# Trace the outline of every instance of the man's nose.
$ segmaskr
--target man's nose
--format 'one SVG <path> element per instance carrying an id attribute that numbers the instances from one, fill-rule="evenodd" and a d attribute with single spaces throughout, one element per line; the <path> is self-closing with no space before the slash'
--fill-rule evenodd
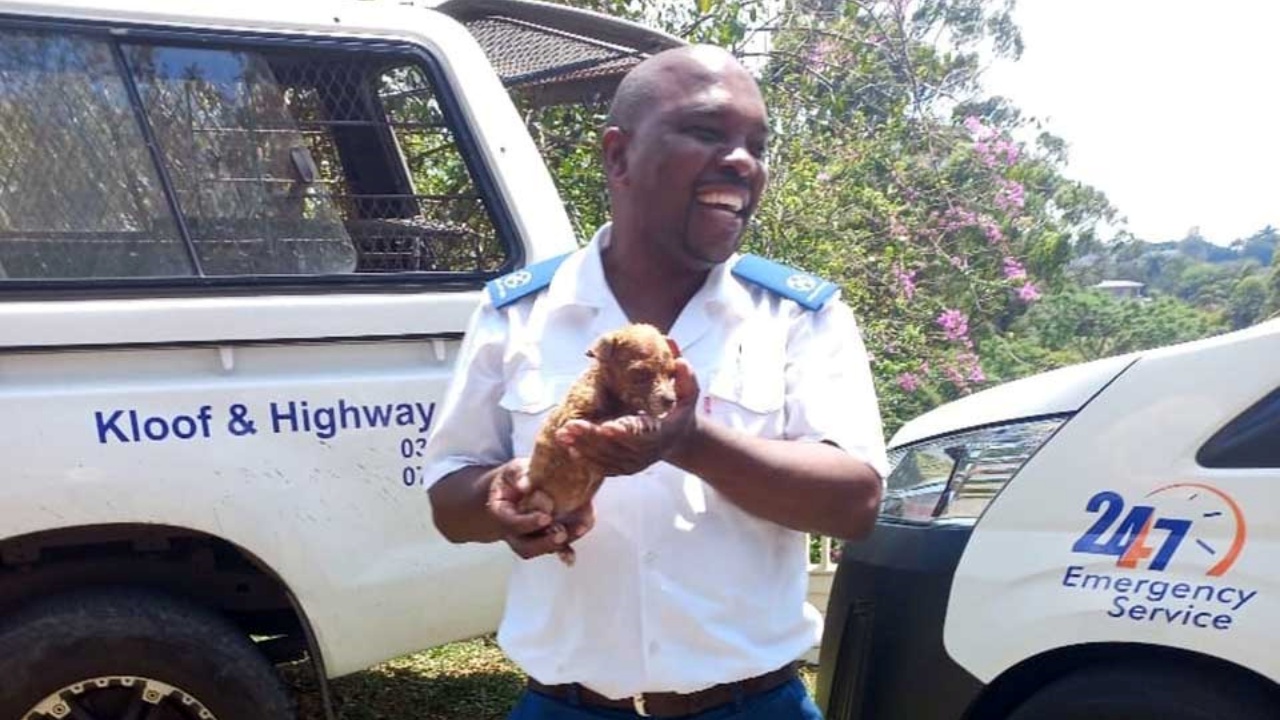
<path id="1" fill-rule="evenodd" d="M 743 144 L 739 143 L 733 145 L 721 158 L 722 166 L 733 171 L 740 179 L 752 179 L 760 170 L 761 162 Z"/>

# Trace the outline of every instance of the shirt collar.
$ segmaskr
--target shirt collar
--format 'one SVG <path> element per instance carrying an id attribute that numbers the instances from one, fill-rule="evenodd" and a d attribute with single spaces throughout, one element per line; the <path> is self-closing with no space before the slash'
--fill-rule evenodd
<path id="1" fill-rule="evenodd" d="M 605 279 L 601 252 L 608 244 L 611 223 L 606 223 L 599 228 L 586 246 L 580 249 L 567 259 L 553 278 L 547 293 L 546 301 L 549 308 L 557 308 L 567 306 L 581 306 L 601 308 L 611 292 Z"/>
<path id="2" fill-rule="evenodd" d="M 579 306 L 600 308 L 612 294 L 604 274 L 602 254 L 609 244 L 612 222 L 605 222 L 594 234 L 591 240 L 564 263 L 553 279 L 546 298 L 549 307 Z M 691 304 L 703 304 L 708 309 L 728 313 L 739 318 L 748 316 L 753 306 L 751 293 L 741 280 L 732 275 L 732 270 L 742 255 L 736 253 L 725 262 L 713 268 L 703 286 L 693 298 Z"/>

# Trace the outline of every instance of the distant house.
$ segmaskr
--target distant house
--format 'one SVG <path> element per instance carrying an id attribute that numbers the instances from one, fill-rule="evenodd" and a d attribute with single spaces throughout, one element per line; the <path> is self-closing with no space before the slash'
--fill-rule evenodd
<path id="1" fill-rule="evenodd" d="M 1141 298 L 1145 287 L 1144 283 L 1126 280 L 1104 280 L 1092 286 L 1094 288 L 1109 293 L 1115 297 L 1120 298 Z"/>

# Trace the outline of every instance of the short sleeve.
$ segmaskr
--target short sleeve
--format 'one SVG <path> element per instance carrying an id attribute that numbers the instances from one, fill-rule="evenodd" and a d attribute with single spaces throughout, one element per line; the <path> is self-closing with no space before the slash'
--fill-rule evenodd
<path id="1" fill-rule="evenodd" d="M 861 332 L 850 308 L 836 297 L 818 311 L 799 313 L 792 322 L 788 342 L 786 370 L 786 436 L 795 439 L 833 443 L 871 465 L 883 478 L 887 477 L 888 469 L 882 420 L 867 353 Z"/>
<path id="2" fill-rule="evenodd" d="M 511 431 L 509 415 L 498 403 L 503 391 L 502 363 L 506 334 L 505 317 L 485 300 L 473 314 L 463 341 L 452 378 L 438 414 L 438 418 L 424 451 L 424 485 L 429 488 L 440 479 L 462 468 L 473 465 L 496 466 L 511 458 Z"/>

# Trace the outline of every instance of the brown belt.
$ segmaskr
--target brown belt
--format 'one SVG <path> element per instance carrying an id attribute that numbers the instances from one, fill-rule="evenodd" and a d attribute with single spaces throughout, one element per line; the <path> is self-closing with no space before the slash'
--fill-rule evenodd
<path id="1" fill-rule="evenodd" d="M 625 699 L 617 700 L 608 698 L 578 684 L 545 685 L 532 678 L 527 679 L 530 690 L 558 699 L 572 701 L 575 695 L 582 705 L 617 710 L 634 711 L 637 715 L 664 718 L 676 718 L 697 714 L 751 695 L 771 690 L 797 677 L 796 662 L 762 675 L 735 682 L 720 684 L 687 694 L 668 692 L 646 693 Z"/>

